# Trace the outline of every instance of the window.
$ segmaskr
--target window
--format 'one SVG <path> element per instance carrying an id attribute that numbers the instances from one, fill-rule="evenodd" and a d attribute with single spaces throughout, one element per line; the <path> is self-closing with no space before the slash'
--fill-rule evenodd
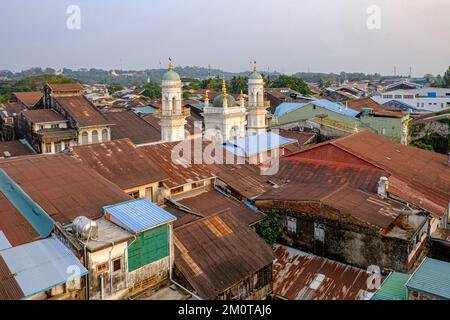
<path id="1" fill-rule="evenodd" d="M 198 182 L 192 183 L 192 189 L 194 189 L 199 188 L 204 186 L 204 181 L 202 181 Z"/>
<path id="2" fill-rule="evenodd" d="M 70 143 L 67 141 L 65 142 L 64 143 L 64 148 L 67 149 L 70 147 Z"/>
<path id="3" fill-rule="evenodd" d="M 44 129 L 44 125 L 39 125 L 39 130 L 43 130 Z"/>
<path id="4" fill-rule="evenodd" d="M 324 242 L 325 234 L 325 229 L 323 225 L 316 223 L 314 223 L 314 238 L 319 241 Z"/>
<path id="5" fill-rule="evenodd" d="M 55 153 L 58 153 L 62 151 L 61 144 L 61 142 L 57 142 L 56 144 L 55 142 Z"/>
<path id="6" fill-rule="evenodd" d="M 98 133 L 95 129 L 93 132 L 92 130 L 92 143 L 97 143 L 99 142 L 98 137 Z"/>
<path id="7" fill-rule="evenodd" d="M 107 272 L 109 268 L 108 267 L 108 263 L 106 262 L 104 263 L 98 264 L 96 267 L 96 272 L 98 273 L 102 273 Z"/>
<path id="8" fill-rule="evenodd" d="M 287 228 L 288 232 L 292 233 L 296 233 L 297 227 L 297 219 L 292 217 L 287 217 Z"/>
<path id="9" fill-rule="evenodd" d="M 52 124 L 51 127 L 52 129 L 56 129 L 60 127 L 59 126 L 58 124 Z"/>
<path id="10" fill-rule="evenodd" d="M 88 144 L 88 134 L 85 130 L 82 134 L 82 145 Z"/>
<path id="11" fill-rule="evenodd" d="M 46 143 L 45 146 L 45 153 L 52 153 L 52 147 L 51 143 Z"/>
<path id="12" fill-rule="evenodd" d="M 180 193 L 184 191 L 184 187 L 182 186 L 180 187 L 179 187 L 171 189 L 171 194 L 175 194 Z"/>
<path id="13" fill-rule="evenodd" d="M 107 131 L 107 129 L 103 129 L 102 132 L 102 141 L 105 142 L 109 141 L 108 129 Z"/>
<path id="14" fill-rule="evenodd" d="M 113 260 L 113 272 L 120 271 L 121 269 L 121 258 L 120 258 Z"/>
<path id="15" fill-rule="evenodd" d="M 139 191 L 134 191 L 130 193 L 128 194 L 135 199 L 139 199 Z"/>

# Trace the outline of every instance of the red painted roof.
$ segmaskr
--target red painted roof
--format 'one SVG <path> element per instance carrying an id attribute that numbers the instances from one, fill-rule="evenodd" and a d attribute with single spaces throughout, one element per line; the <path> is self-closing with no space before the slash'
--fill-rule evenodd
<path id="1" fill-rule="evenodd" d="M 29 107 L 33 107 L 34 106 L 43 98 L 43 93 L 41 92 L 16 92 L 12 94 L 17 98 L 18 101 Z"/>
<path id="2" fill-rule="evenodd" d="M 359 161 L 375 168 L 379 168 L 389 175 L 389 191 L 405 200 L 434 214 L 441 218 L 450 201 L 450 171 L 447 156 L 417 148 L 398 144 L 368 131 L 364 131 L 342 138 L 325 142 L 302 150 L 285 158 L 290 160 L 315 159 L 325 160 L 331 163 L 343 165 L 349 162 L 355 163 Z"/>

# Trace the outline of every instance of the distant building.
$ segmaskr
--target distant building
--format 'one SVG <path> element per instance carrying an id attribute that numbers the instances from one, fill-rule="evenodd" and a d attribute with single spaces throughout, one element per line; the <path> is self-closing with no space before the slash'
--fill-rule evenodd
<path id="1" fill-rule="evenodd" d="M 443 88 L 439 88 L 423 87 L 425 88 L 420 88 L 396 90 L 381 93 L 379 96 L 374 96 L 373 99 L 377 102 L 384 105 L 393 101 L 397 101 L 405 104 L 421 112 L 435 112 L 450 108 L 450 89 Z"/>
<path id="2" fill-rule="evenodd" d="M 79 84 L 49 84 L 45 86 L 44 93 L 45 109 L 55 109 L 59 113 L 67 120 L 69 128 L 77 130 L 77 134 L 76 141 L 78 145 L 82 145 L 110 141 L 111 139 L 111 129 L 112 123 L 106 119 L 104 115 L 83 95 L 84 91 L 83 87 Z"/>

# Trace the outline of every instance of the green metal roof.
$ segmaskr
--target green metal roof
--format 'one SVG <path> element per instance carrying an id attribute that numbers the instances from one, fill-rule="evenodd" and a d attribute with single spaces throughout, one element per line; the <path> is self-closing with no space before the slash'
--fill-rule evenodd
<path id="1" fill-rule="evenodd" d="M 169 81 L 180 81 L 180 76 L 175 72 L 173 70 L 169 70 L 163 75 L 162 80 Z"/>
<path id="2" fill-rule="evenodd" d="M 386 279 L 381 286 L 381 287 L 375 294 L 372 298 L 372 300 L 407 300 L 407 289 L 405 285 L 411 275 L 397 272 L 392 272 Z"/>
<path id="3" fill-rule="evenodd" d="M 251 73 L 249 77 L 249 79 L 256 80 L 263 79 L 260 73 L 259 73 L 255 71 Z"/>
<path id="4" fill-rule="evenodd" d="M 0 169 L 0 192 L 4 194 L 7 199 L 14 205 L 21 214 L 33 227 L 42 238 L 45 238 L 49 236 L 53 229 L 54 223 L 53 219 L 36 203 L 31 199 L 15 181 L 11 179 L 3 169 Z"/>
<path id="5" fill-rule="evenodd" d="M 427 257 L 413 274 L 406 284 L 407 287 L 415 291 L 417 291 L 446 299 L 450 299 L 450 263 L 443 261 L 430 258 Z"/>

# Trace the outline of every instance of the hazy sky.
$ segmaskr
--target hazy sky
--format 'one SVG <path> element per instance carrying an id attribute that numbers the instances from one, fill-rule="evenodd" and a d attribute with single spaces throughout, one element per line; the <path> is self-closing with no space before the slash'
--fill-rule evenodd
<path id="1" fill-rule="evenodd" d="M 442 74 L 450 64 L 450 0 L 163 0 L 0 0 L 0 69 L 19 70 L 36 66 L 59 68 L 95 67 L 108 69 L 121 67 L 121 60 L 124 69 L 158 68 L 160 60 L 167 65 L 167 57 L 172 56 L 177 65 L 192 65 L 217 67 L 229 71 L 248 70 L 250 60 L 257 60 L 259 69 L 292 73 L 299 71 L 326 72 L 363 72 L 392 74 L 395 64 L 399 74 L 409 74 L 409 67 L 413 66 L 413 75 L 420 76 L 426 73 Z M 74 4 L 81 8 L 81 30 L 70 30 L 66 27 L 67 7 Z M 370 5 L 378 5 L 381 10 L 381 30 L 368 30 L 366 23 L 369 16 L 366 11 Z"/>

